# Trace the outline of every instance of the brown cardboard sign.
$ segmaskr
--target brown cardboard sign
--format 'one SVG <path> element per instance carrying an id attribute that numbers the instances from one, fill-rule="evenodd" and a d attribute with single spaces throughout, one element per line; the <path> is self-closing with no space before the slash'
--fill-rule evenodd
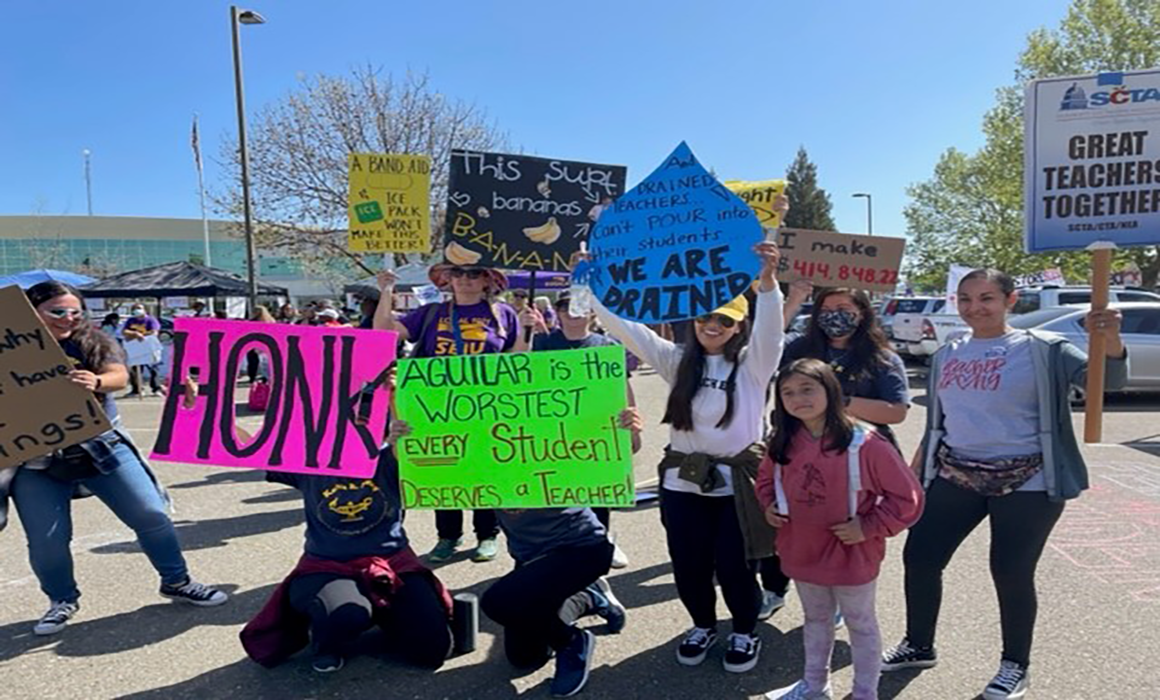
<path id="1" fill-rule="evenodd" d="M 94 395 L 69 380 L 68 375 L 74 364 L 52 337 L 18 286 L 0 288 L 0 468 L 10 467 L 94 437 L 110 429 L 111 425 Z"/>
<path id="2" fill-rule="evenodd" d="M 776 229 L 776 241 L 781 252 L 778 275 L 779 281 L 788 282 L 806 279 L 819 286 L 851 287 L 871 291 L 893 292 L 896 288 L 906 239 L 787 228 Z"/>

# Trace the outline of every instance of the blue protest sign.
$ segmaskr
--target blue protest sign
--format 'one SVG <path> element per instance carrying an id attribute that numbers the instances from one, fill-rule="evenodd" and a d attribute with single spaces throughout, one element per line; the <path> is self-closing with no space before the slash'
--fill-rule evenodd
<path id="1" fill-rule="evenodd" d="M 719 182 L 698 161 L 683 141 L 662 164 L 637 186 L 613 202 L 601 215 L 590 236 L 591 267 L 587 274 L 594 293 L 611 312 L 623 318 L 648 323 L 659 323 L 683 320 L 709 313 L 744 292 L 760 269 L 760 261 L 751 249 L 765 236 L 751 208 Z"/>

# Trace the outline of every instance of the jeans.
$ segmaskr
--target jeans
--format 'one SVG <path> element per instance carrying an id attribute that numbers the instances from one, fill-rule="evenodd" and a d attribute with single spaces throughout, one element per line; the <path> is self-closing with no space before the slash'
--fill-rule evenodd
<path id="1" fill-rule="evenodd" d="M 147 376 L 150 388 L 156 393 L 160 390 L 160 364 L 156 365 L 142 365 L 130 368 L 129 373 L 131 388 L 131 393 L 136 394 L 141 392 L 140 379 Z"/>
<path id="2" fill-rule="evenodd" d="M 55 480 L 43 471 L 24 468 L 18 471 L 12 486 L 13 498 L 27 537 L 30 563 L 43 591 L 51 601 L 75 602 L 81 596 L 75 580 L 70 546 L 73 530 L 71 508 L 74 483 Z M 111 509 L 119 519 L 136 533 L 140 545 L 165 584 L 181 584 L 188 578 L 188 569 L 163 498 L 142 464 L 127 444 L 119 443 L 113 449 L 119 466 L 108 473 L 79 481 Z"/>
<path id="3" fill-rule="evenodd" d="M 942 597 L 942 573 L 959 546 L 981 521 L 989 518 L 991 530 L 990 570 L 998 595 L 1003 644 L 1002 658 L 1024 665 L 1029 665 L 1037 607 L 1035 574 L 1040 557 L 1051 532 L 1063 511 L 1064 503 L 1050 501 L 1045 492 L 1015 492 L 999 497 L 988 497 L 960 487 L 939 477 L 928 490 L 925 510 L 921 518 L 911 529 L 903 552 L 907 614 L 907 640 L 920 648 L 933 646 Z"/>
<path id="4" fill-rule="evenodd" d="M 803 639 L 805 654 L 805 679 L 811 690 L 820 691 L 828 685 L 829 681 L 835 633 L 834 617 L 840 607 L 845 618 L 849 634 L 854 670 L 853 700 L 876 700 L 881 664 L 882 643 L 875 608 L 876 581 L 856 586 L 821 586 L 797 580 L 796 584 L 804 611 Z"/>
<path id="5" fill-rule="evenodd" d="M 550 655 L 549 649 L 562 650 L 576 635 L 575 628 L 561 619 L 560 608 L 564 602 L 608 572 L 614 547 L 608 541 L 596 544 L 557 549 L 516 568 L 496 582 L 482 595 L 481 608 L 488 617 L 504 627 L 504 645 L 507 658 L 515 667 L 537 667 L 547 661 Z"/>
<path id="6" fill-rule="evenodd" d="M 703 628 L 715 628 L 717 622 L 715 581 L 719 583 L 727 606 L 732 616 L 733 631 L 740 634 L 752 634 L 756 626 L 761 597 L 755 574 L 746 558 L 744 537 L 739 524 L 733 496 L 715 497 L 665 490 L 662 495 L 660 508 L 679 598 L 692 618 L 695 626 Z"/>

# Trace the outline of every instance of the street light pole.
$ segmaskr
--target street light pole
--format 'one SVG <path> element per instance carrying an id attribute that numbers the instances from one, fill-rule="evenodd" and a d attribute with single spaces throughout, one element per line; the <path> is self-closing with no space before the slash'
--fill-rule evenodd
<path id="1" fill-rule="evenodd" d="M 241 169 L 244 227 L 247 260 L 248 300 L 250 314 L 257 307 L 258 289 L 256 271 L 256 253 L 253 233 L 247 151 L 241 51 L 239 29 L 239 24 L 261 24 L 265 22 L 264 18 L 257 13 L 249 10 L 241 10 L 236 6 L 231 6 L 230 11 L 231 21 L 239 143 L 239 154 Z"/>
<path id="2" fill-rule="evenodd" d="M 87 148 L 83 150 L 84 162 L 84 171 L 86 184 L 87 206 L 88 216 L 93 216 L 92 197 L 91 166 L 91 151 Z"/>
<path id="3" fill-rule="evenodd" d="M 867 209 L 867 235 L 873 235 L 872 214 L 872 196 L 868 193 L 856 193 L 852 195 L 855 198 L 865 198 Z"/>

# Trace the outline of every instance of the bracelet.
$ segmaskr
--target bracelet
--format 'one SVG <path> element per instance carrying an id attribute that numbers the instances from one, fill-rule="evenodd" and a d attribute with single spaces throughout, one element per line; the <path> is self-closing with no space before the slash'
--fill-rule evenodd
<path id="1" fill-rule="evenodd" d="M 96 385 L 94 391 L 100 391 L 103 385 L 103 382 L 100 376 L 96 376 Z"/>

